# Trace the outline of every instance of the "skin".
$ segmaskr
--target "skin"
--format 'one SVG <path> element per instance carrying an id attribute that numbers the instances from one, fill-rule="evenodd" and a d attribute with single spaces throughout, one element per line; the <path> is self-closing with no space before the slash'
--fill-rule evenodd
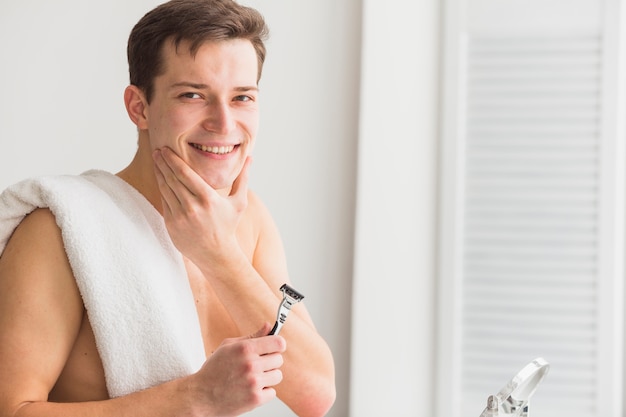
<path id="1" fill-rule="evenodd" d="M 139 148 L 131 164 L 117 175 L 139 190 L 163 215 L 171 239 L 184 256 L 201 326 L 207 361 L 197 373 L 124 397 L 109 399 L 94 337 L 72 274 L 53 215 L 46 209 L 35 210 L 17 228 L 0 259 L 0 417 L 72 416 L 236 416 L 264 404 L 277 396 L 300 416 L 324 416 L 335 399 L 333 358 L 325 342 L 318 334 L 303 302 L 294 307 L 280 336 L 267 336 L 281 298 L 277 288 L 289 281 L 283 247 L 273 221 L 264 205 L 248 188 L 248 172 L 258 127 L 257 63 L 253 47 L 246 39 L 205 43 L 193 58 L 184 42 L 177 50 L 170 42 L 164 46 L 165 72 L 155 79 L 155 95 L 149 104 L 140 89 L 129 85 L 124 96 L 128 114 L 139 130 Z"/>

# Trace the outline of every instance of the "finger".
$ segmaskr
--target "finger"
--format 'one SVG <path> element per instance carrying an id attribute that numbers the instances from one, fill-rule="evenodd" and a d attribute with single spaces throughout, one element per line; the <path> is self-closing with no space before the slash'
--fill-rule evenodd
<path id="1" fill-rule="evenodd" d="M 286 341 L 282 336 L 276 335 L 268 335 L 271 325 L 266 321 L 261 328 L 251 335 L 232 339 L 226 339 L 223 343 L 228 344 L 242 342 L 248 343 L 252 346 L 254 353 L 261 356 L 271 354 L 284 352 L 286 349 Z"/>
<path id="2" fill-rule="evenodd" d="M 240 342 L 242 341 L 254 339 L 255 340 L 262 337 L 267 336 L 271 327 L 268 322 L 264 322 L 261 328 L 255 332 L 247 336 L 232 338 L 225 339 L 222 344 L 228 344 Z"/>
<path id="3" fill-rule="evenodd" d="M 285 352 L 286 348 L 286 343 L 285 339 L 281 336 L 277 335 L 273 335 L 269 336 L 264 336 L 249 340 L 255 344 L 255 350 L 257 354 L 262 355 L 266 355 Z"/>
<path id="4" fill-rule="evenodd" d="M 167 211 L 168 214 L 172 214 L 174 207 L 180 205 L 177 195 L 174 193 L 169 184 L 168 184 L 160 166 L 159 167 L 159 163 L 163 164 L 162 158 L 159 151 L 155 151 L 153 158 L 155 161 L 154 167 L 154 171 L 157 182 L 158 187 L 162 197 L 162 201 L 163 209 Z"/>
<path id="5" fill-rule="evenodd" d="M 263 388 L 261 391 L 259 403 L 260 405 L 265 404 L 272 400 L 276 398 L 276 393 L 275 389 L 268 386 L 268 387 Z"/>
<path id="6" fill-rule="evenodd" d="M 265 389 L 276 386 L 282 382 L 283 378 L 282 370 L 275 369 L 270 371 L 264 372 L 262 376 L 259 379 L 259 384 Z"/>
<path id="7" fill-rule="evenodd" d="M 240 196 L 247 199 L 247 192 L 249 177 L 249 168 L 252 162 L 252 157 L 248 156 L 245 161 L 240 173 L 233 183 L 230 194 L 231 197 Z"/>
<path id="8" fill-rule="evenodd" d="M 178 181 L 175 175 L 170 166 L 166 161 L 163 154 L 162 150 L 155 150 L 153 154 L 154 166 L 154 170 L 161 189 L 164 191 L 169 188 L 172 192 L 177 185 Z"/>
<path id="9" fill-rule="evenodd" d="M 192 169 L 185 162 L 182 158 L 169 148 L 166 147 L 162 149 L 163 160 L 169 168 L 172 176 L 183 188 L 178 191 L 181 193 L 189 192 L 192 196 L 199 196 L 207 192 L 214 191 L 216 196 L 218 194 Z"/>
<path id="10" fill-rule="evenodd" d="M 158 149 L 153 152 L 153 158 L 155 167 L 161 174 L 164 180 L 171 188 L 175 187 L 178 180 L 174 172 L 170 163 L 166 159 L 166 148 Z"/>
<path id="11" fill-rule="evenodd" d="M 267 371 L 278 369 L 284 364 L 284 359 L 282 353 L 272 353 L 261 356 L 258 360 L 259 362 L 260 369 Z"/>

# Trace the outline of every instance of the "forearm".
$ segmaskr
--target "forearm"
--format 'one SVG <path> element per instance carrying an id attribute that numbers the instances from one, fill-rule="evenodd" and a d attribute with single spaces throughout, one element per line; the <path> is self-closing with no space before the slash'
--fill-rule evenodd
<path id="1" fill-rule="evenodd" d="M 189 392 L 186 379 L 178 379 L 145 390 L 117 398 L 99 401 L 69 403 L 37 402 L 26 402 L 10 417 L 141 417 L 193 417 L 194 415 L 189 398 Z"/>
<path id="2" fill-rule="evenodd" d="M 300 417 L 311 416 L 324 416 L 335 400 L 335 374 L 332 354 L 326 343 L 316 331 L 296 314 L 290 314 L 288 319 L 280 334 L 287 340 L 287 349 L 284 354 L 285 362 L 282 368 L 284 378 L 282 383 L 276 387 L 278 397 L 292 408 Z"/>
<path id="3" fill-rule="evenodd" d="M 326 343 L 316 330 L 302 304 L 298 304 L 293 307 L 280 333 L 287 340 L 287 350 L 283 355 L 286 361 L 281 368 L 284 378 L 282 383 L 276 387 L 278 396 L 301 416 L 316 415 L 323 415 L 335 400 L 334 367 L 332 355 Z M 273 288 L 262 278 L 250 262 L 243 256 L 235 256 L 231 253 L 229 259 L 219 263 L 217 268 L 215 264 L 200 266 L 201 271 L 210 282 L 233 320 L 239 327 L 242 334 L 249 334 L 261 323 L 275 320 L 279 304 L 282 299 L 278 284 Z"/>

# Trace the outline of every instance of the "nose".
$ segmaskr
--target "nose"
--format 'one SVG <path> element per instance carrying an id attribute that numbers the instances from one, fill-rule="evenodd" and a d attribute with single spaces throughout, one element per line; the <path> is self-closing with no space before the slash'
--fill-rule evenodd
<path id="1" fill-rule="evenodd" d="M 203 122 L 203 127 L 208 131 L 220 134 L 229 134 L 235 127 L 235 120 L 233 112 L 228 103 L 220 101 L 217 101 L 208 106 L 206 116 Z"/>

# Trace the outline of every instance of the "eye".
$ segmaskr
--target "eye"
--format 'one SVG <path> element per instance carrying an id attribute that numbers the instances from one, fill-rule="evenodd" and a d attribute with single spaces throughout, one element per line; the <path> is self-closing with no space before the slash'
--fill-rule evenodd
<path id="1" fill-rule="evenodd" d="M 199 99 L 203 98 L 200 96 L 200 94 L 193 92 L 188 92 L 180 95 L 179 97 L 189 99 Z"/>
<path id="2" fill-rule="evenodd" d="M 255 100 L 252 97 L 248 95 L 239 95 L 234 98 L 234 101 L 239 101 L 246 102 Z"/>

